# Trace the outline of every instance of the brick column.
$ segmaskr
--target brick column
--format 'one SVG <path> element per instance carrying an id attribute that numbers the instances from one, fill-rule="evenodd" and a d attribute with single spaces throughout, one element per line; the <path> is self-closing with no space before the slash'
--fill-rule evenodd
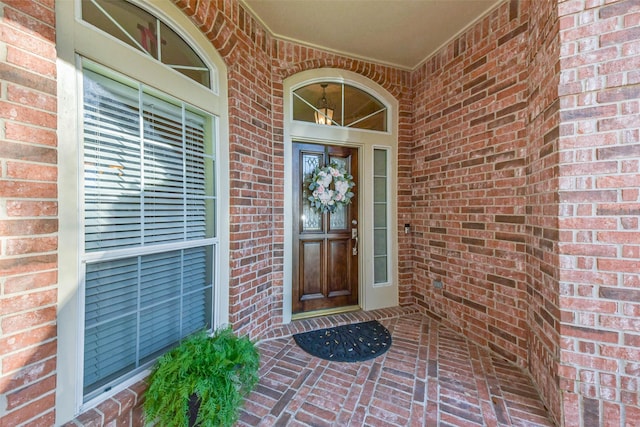
<path id="1" fill-rule="evenodd" d="M 57 214 L 56 65 L 54 0 L 0 2 L 0 308 L 0 425 L 15 426 L 25 422 L 30 425 L 53 425 L 55 415 L 57 267 L 58 227 Z"/>
<path id="2" fill-rule="evenodd" d="M 565 426 L 640 426 L 639 377 L 640 373 L 640 101 L 640 3 L 636 0 L 611 1 L 600 0 L 559 2 L 560 36 L 560 156 L 559 211 L 561 268 L 560 275 L 561 338 L 560 383 L 563 396 Z"/>

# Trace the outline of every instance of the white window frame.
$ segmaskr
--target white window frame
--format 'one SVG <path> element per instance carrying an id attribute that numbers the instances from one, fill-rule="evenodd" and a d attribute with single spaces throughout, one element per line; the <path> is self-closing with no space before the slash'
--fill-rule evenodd
<path id="1" fill-rule="evenodd" d="M 385 207 L 385 212 L 386 222 L 385 226 L 386 236 L 386 252 L 385 256 L 386 264 L 386 281 L 375 282 L 375 252 L 372 254 L 374 266 L 373 277 L 373 288 L 389 286 L 393 285 L 392 273 L 394 269 L 390 261 L 392 257 L 392 253 L 393 247 L 391 238 L 392 230 L 390 226 L 392 222 L 392 207 L 390 201 L 393 190 L 391 184 L 392 180 L 390 175 L 391 167 L 391 159 L 392 155 L 389 147 L 379 146 L 373 146 L 374 165 L 375 167 L 375 151 L 384 151 L 386 155 L 385 169 L 386 175 L 384 176 L 385 180 L 385 187 L 386 199 L 384 203 Z M 373 223 L 372 228 L 375 234 L 375 218 L 373 218 Z M 372 203 L 375 209 L 375 197 Z M 373 178 L 377 177 L 374 169 Z M 375 248 L 375 239 L 372 246 Z M 373 185 L 375 185 L 375 179 L 373 179 Z M 374 192 L 375 195 L 375 187 Z"/>
<path id="2" fill-rule="evenodd" d="M 59 210 L 59 245 L 58 340 L 56 406 L 56 425 L 61 425 L 107 398 L 106 392 L 83 405 L 82 374 L 77 368 L 83 360 L 83 308 L 81 255 L 83 246 L 81 165 L 83 140 L 81 125 L 82 119 L 82 59 L 87 59 L 185 102 L 217 118 L 216 134 L 216 194 L 217 200 L 216 223 L 218 244 L 216 252 L 214 302 L 214 328 L 222 327 L 229 322 L 228 290 L 229 274 L 227 263 L 219 260 L 228 259 L 229 249 L 228 238 L 229 234 L 228 223 L 224 219 L 228 217 L 228 119 L 226 66 L 209 41 L 189 19 L 174 5 L 168 2 L 134 0 L 130 2 L 147 10 L 169 25 L 185 39 L 207 63 L 211 69 L 212 89 L 207 88 L 95 28 L 80 19 L 80 1 L 56 1 L 58 72 Z M 143 372 L 114 387 L 107 395 L 112 395 L 141 379 L 147 372 Z"/>

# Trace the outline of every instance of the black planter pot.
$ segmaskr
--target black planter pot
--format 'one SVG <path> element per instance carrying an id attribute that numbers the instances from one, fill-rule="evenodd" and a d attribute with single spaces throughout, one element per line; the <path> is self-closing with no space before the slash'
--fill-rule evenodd
<path id="1" fill-rule="evenodd" d="M 194 392 L 190 397 L 188 405 L 189 427 L 196 427 L 200 424 L 196 424 L 197 416 L 199 411 L 200 405 L 200 400 Z"/>

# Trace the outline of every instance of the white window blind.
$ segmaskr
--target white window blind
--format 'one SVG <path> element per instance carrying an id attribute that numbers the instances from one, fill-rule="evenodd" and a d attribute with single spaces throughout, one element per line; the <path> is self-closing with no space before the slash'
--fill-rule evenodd
<path id="1" fill-rule="evenodd" d="M 212 327 L 215 248 L 215 161 L 213 137 L 214 118 L 179 101 L 146 89 L 121 77 L 113 78 L 92 69 L 84 69 L 84 213 L 85 257 L 84 393 L 86 401 L 142 369 L 159 355 L 196 330 Z"/>

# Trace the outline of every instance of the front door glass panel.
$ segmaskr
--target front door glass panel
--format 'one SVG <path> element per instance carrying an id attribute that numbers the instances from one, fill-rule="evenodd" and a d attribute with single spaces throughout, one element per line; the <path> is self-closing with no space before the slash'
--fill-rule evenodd
<path id="1" fill-rule="evenodd" d="M 313 174 L 315 168 L 320 167 L 320 162 L 322 161 L 322 157 L 316 154 L 306 153 L 302 155 L 303 175 L 305 178 L 305 185 L 303 185 L 302 208 L 302 214 L 301 219 L 303 232 L 321 231 L 322 227 L 322 215 L 316 210 L 311 207 L 311 203 L 309 200 L 311 193 L 306 183 L 308 178 Z"/>
<path id="2" fill-rule="evenodd" d="M 339 205 L 334 212 L 330 214 L 330 230 L 345 230 L 348 226 L 348 208 L 343 205 Z M 350 173 L 350 163 L 349 165 L 348 160 L 340 157 L 333 156 L 330 158 L 330 162 L 335 162 L 339 166 Z"/>

